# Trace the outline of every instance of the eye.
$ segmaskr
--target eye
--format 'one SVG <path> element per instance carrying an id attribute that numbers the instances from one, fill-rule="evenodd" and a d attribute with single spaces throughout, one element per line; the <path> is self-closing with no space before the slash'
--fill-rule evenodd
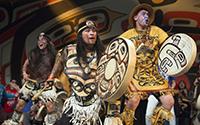
<path id="1" fill-rule="evenodd" d="M 91 30 L 88 28 L 83 31 L 85 32 L 89 32 Z"/>
<path id="2" fill-rule="evenodd" d="M 93 85 L 92 84 L 90 88 L 93 90 L 95 90 L 95 88 L 96 88 L 94 84 Z"/>
<path id="3" fill-rule="evenodd" d="M 73 83 L 73 86 L 77 86 L 78 84 L 77 80 L 76 82 L 75 80 Z"/>
<path id="4" fill-rule="evenodd" d="M 143 12 L 143 15 L 147 15 L 147 12 Z"/>
<path id="5" fill-rule="evenodd" d="M 96 32 L 96 29 L 95 28 L 91 28 L 92 31 L 95 32 Z"/>

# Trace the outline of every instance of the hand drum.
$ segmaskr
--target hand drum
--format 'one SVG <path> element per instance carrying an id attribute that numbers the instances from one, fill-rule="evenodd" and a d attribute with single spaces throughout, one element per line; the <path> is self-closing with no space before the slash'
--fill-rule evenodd
<path id="1" fill-rule="evenodd" d="M 191 37 L 186 34 L 182 33 L 178 33 L 171 36 L 164 42 L 159 51 L 159 56 L 158 65 L 161 71 L 165 73 L 170 76 L 179 76 L 185 73 L 190 69 L 194 62 L 196 57 L 197 52 L 197 48 L 195 42 Z"/>
<path id="2" fill-rule="evenodd" d="M 98 93 L 101 98 L 106 101 L 110 102 L 114 101 L 119 98 L 127 91 L 127 87 L 130 82 L 132 79 L 135 67 L 136 59 L 136 54 L 135 47 L 132 41 L 124 38 L 119 37 L 111 41 L 108 45 L 103 56 L 101 58 L 98 65 L 96 78 L 98 86 Z"/>

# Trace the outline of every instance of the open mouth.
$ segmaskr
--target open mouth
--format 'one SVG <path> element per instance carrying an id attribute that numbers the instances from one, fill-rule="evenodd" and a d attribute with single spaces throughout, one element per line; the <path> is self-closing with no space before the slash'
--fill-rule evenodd
<path id="1" fill-rule="evenodd" d="M 42 44 L 39 44 L 39 47 L 43 47 L 44 46 L 43 42 Z"/>
<path id="2" fill-rule="evenodd" d="M 147 25 L 149 23 L 149 19 L 145 19 L 144 23 L 145 22 Z"/>
<path id="3" fill-rule="evenodd" d="M 46 45 L 43 43 L 39 43 L 38 47 L 39 45 L 39 48 L 42 48 Z"/>
<path id="4" fill-rule="evenodd" d="M 95 38 L 94 37 L 90 37 L 89 39 L 94 40 Z"/>

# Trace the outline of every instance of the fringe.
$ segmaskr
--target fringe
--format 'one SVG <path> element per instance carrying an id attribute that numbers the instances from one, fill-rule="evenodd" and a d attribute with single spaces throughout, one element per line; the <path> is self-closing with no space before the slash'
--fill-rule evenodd
<path id="1" fill-rule="evenodd" d="M 79 104 L 81 103 L 77 101 L 73 95 L 72 97 L 71 97 L 66 100 L 63 108 L 63 112 L 64 114 L 68 114 L 69 117 L 71 117 L 73 118 L 69 121 L 74 125 L 97 125 L 99 121 L 100 123 L 100 125 L 102 125 L 100 118 L 99 113 L 101 106 L 101 102 L 99 97 L 97 97 L 96 101 L 90 105 L 88 106 L 83 106 Z M 70 114 L 69 111 L 71 108 L 72 110 L 72 111 Z"/>

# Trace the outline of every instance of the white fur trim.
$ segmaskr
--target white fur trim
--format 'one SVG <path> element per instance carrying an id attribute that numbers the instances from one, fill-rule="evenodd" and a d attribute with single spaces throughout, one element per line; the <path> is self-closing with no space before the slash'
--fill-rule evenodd
<path id="1" fill-rule="evenodd" d="M 90 123 L 97 124 L 98 121 L 100 121 L 101 123 L 99 115 L 99 111 L 101 107 L 101 104 L 99 96 L 94 103 L 88 106 L 81 106 L 79 102 L 76 100 L 74 96 L 73 96 L 69 98 L 65 101 L 63 108 L 63 113 L 68 113 L 68 112 L 72 107 L 72 112 L 73 113 L 69 114 L 68 115 L 73 118 L 69 121 L 75 125 L 82 125 L 84 124 L 89 125 L 93 125 Z"/>

